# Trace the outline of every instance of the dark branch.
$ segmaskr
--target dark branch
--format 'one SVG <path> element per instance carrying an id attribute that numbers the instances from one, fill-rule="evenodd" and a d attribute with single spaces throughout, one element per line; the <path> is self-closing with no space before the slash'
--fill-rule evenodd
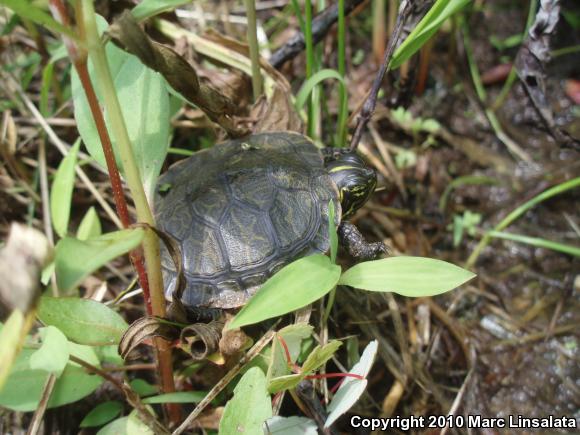
<path id="1" fill-rule="evenodd" d="M 305 41 L 303 33 L 297 32 L 288 42 L 273 53 L 269 60 L 270 64 L 276 68 L 280 68 L 285 62 L 293 58 L 305 49 Z M 326 35 L 330 28 L 338 20 L 338 2 L 327 8 L 313 19 L 312 26 L 313 40 L 315 44 L 321 40 Z M 351 13 L 360 4 L 365 0 L 345 0 L 345 16 Z"/>

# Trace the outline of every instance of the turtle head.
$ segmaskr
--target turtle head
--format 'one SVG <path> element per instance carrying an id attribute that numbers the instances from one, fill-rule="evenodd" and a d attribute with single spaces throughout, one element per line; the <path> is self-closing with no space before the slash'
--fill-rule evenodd
<path id="1" fill-rule="evenodd" d="M 367 200 L 376 187 L 377 181 L 376 173 L 372 168 L 368 167 L 361 157 L 354 152 L 347 149 L 329 149 L 325 154 L 325 165 L 330 176 L 338 188 L 342 211 L 342 217 L 347 218 L 353 215 Z"/>

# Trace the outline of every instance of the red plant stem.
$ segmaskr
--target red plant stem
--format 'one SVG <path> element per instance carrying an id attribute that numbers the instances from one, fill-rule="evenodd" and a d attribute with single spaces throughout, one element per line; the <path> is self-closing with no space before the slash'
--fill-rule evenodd
<path id="1" fill-rule="evenodd" d="M 330 393 L 333 394 L 337 393 L 336 392 L 342 384 L 343 383 L 345 378 L 341 378 L 330 390 Z"/>
<path id="2" fill-rule="evenodd" d="M 277 337 L 284 350 L 287 362 L 288 365 L 292 365 L 291 357 L 289 351 L 289 349 L 286 342 L 285 341 L 280 335 L 277 335 Z"/>
<path id="3" fill-rule="evenodd" d="M 75 43 L 67 37 L 63 36 L 66 48 L 77 72 L 85 93 L 102 145 L 111 182 L 117 212 L 124 227 L 128 228 L 131 224 L 126 201 L 123 192 L 122 184 L 108 132 L 94 88 L 88 72 L 87 61 L 88 57 L 85 47 L 77 47 Z M 162 393 L 175 392 L 171 348 L 161 339 L 155 339 L 155 346 L 158 363 L 158 371 Z M 153 314 L 148 280 L 142 253 L 139 248 L 130 253 L 130 259 L 137 272 L 146 303 L 146 308 L 149 315 Z M 68 14 L 62 0 L 50 0 L 49 3 L 51 11 L 57 20 L 64 25 L 69 26 Z M 181 407 L 177 404 L 165 404 L 170 420 L 176 425 L 181 419 Z M 81 37 L 81 40 L 85 40 L 85 33 L 80 11 L 80 2 L 76 3 L 76 11 L 78 15 L 77 24 L 77 31 Z"/>
<path id="4" fill-rule="evenodd" d="M 86 95 L 87 99 L 99 136 L 102 146 L 112 187 L 113 196 L 117 211 L 123 227 L 128 228 L 131 224 L 127 205 L 123 191 L 121 178 L 117 167 L 112 145 L 101 109 L 93 86 L 89 75 L 86 58 L 75 60 L 74 65 Z M 152 315 L 152 309 L 148 281 L 143 258 L 140 248 L 130 252 L 130 258 L 137 272 L 144 296 L 148 314 Z"/>

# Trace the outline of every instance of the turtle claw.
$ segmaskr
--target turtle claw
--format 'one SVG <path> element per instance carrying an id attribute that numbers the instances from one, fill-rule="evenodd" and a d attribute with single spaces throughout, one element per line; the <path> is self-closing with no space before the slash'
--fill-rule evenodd
<path id="1" fill-rule="evenodd" d="M 341 242 L 346 248 L 351 256 L 358 261 L 372 260 L 377 258 L 382 255 L 388 255 L 389 251 L 385 244 L 381 242 L 367 242 L 356 226 L 354 224 L 347 222 L 342 222 L 339 227 L 338 232 Z"/>

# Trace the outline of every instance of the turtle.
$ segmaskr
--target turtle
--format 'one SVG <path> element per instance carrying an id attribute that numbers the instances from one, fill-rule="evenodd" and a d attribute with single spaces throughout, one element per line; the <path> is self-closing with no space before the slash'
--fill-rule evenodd
<path id="1" fill-rule="evenodd" d="M 230 140 L 200 151 L 172 165 L 159 179 L 156 188 L 154 209 L 158 228 L 172 238 L 180 248 L 186 284 L 180 302 L 188 309 L 208 309 L 231 310 L 243 306 L 268 278 L 289 263 L 304 256 L 329 251 L 329 207 L 334 206 L 339 238 L 355 259 L 371 259 L 387 251 L 381 242 L 367 243 L 355 226 L 346 220 L 364 204 L 377 185 L 376 173 L 357 154 L 346 149 L 328 148 L 319 149 L 310 139 L 299 133 L 278 131 L 253 134 L 241 139 Z M 162 247 L 161 254 L 166 299 L 171 300 L 176 286 L 177 273 L 174 261 L 166 248 Z"/>

